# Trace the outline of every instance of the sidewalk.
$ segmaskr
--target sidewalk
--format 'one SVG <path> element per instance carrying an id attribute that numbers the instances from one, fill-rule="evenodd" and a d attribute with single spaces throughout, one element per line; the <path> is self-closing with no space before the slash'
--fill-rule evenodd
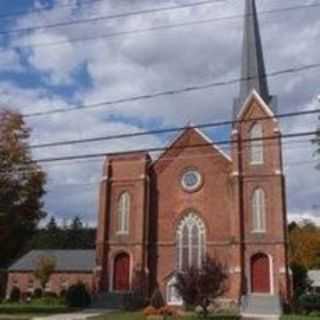
<path id="1" fill-rule="evenodd" d="M 37 316 L 32 318 L 32 320 L 85 320 L 92 317 L 95 317 L 107 312 L 106 310 L 87 309 L 80 312 L 70 313 L 60 314 L 48 316 Z"/>

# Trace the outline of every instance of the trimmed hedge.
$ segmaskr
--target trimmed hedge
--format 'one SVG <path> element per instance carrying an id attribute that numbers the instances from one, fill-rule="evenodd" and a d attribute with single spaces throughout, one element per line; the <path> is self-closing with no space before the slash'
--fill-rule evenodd
<path id="1" fill-rule="evenodd" d="M 10 293 L 10 297 L 9 298 L 11 302 L 18 302 L 20 300 L 21 296 L 21 292 L 19 288 L 17 287 L 13 287 Z"/>
<path id="2" fill-rule="evenodd" d="M 79 307 L 77 308 L 85 307 L 89 306 L 91 303 L 91 297 L 86 287 L 83 283 L 79 282 L 78 284 L 73 285 L 70 287 L 68 289 L 65 296 L 65 302 L 67 306 L 72 307 Z"/>
<path id="3" fill-rule="evenodd" d="M 302 310 L 308 313 L 311 312 L 316 311 L 320 311 L 320 295 L 318 294 L 306 294 L 299 297 L 298 302 L 299 305 Z"/>
<path id="4" fill-rule="evenodd" d="M 15 303 L 6 303 L 4 304 L 0 304 L 0 314 L 26 314 L 33 313 L 46 314 L 63 313 L 73 311 L 73 309 L 71 309 L 65 306 L 61 305 L 53 305 L 49 306 L 43 305 L 23 304 Z"/>

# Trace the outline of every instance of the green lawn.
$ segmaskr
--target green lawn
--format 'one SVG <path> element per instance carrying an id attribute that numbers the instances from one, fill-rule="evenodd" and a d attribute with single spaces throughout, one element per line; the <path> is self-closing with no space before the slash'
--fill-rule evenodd
<path id="1" fill-rule="evenodd" d="M 102 315 L 97 317 L 93 317 L 89 319 L 91 320 L 143 320 L 144 318 L 143 313 L 141 312 L 110 312 L 112 313 Z"/>
<path id="2" fill-rule="evenodd" d="M 91 320 L 144 320 L 145 318 L 142 312 L 113 312 L 108 314 L 107 314 L 96 317 L 93 317 L 89 319 Z M 210 316 L 206 319 L 211 320 L 237 320 L 240 318 L 236 316 L 224 315 L 217 315 L 215 316 Z M 197 316 L 187 316 L 180 319 L 187 320 L 195 320 L 200 318 Z"/>
<path id="3" fill-rule="evenodd" d="M 316 316 L 308 315 L 310 316 L 302 315 L 285 315 L 281 317 L 281 320 L 319 320 L 320 318 L 320 316 Z"/>
<path id="4" fill-rule="evenodd" d="M 145 319 L 142 312 L 114 312 L 107 314 L 96 317 L 90 318 L 90 320 L 143 320 Z M 281 320 L 319 320 L 320 318 L 320 317 L 314 316 L 286 315 L 281 317 Z M 217 320 L 234 320 L 239 318 L 236 316 L 218 315 L 214 315 L 216 316 L 212 316 L 208 317 L 208 319 Z M 181 319 L 186 320 L 191 320 L 200 319 L 196 316 L 187 316 L 189 317 L 184 317 Z"/>
<path id="5" fill-rule="evenodd" d="M 61 305 L 43 305 L 27 304 L 10 303 L 6 304 L 0 304 L 0 315 L 3 314 L 48 314 L 63 313 L 72 311 L 74 311 L 69 308 L 65 306 Z"/>

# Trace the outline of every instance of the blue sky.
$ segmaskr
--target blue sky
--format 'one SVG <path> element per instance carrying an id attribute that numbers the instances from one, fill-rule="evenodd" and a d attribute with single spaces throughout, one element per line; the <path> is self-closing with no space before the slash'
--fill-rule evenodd
<path id="1" fill-rule="evenodd" d="M 201 20 L 243 14 L 243 1 L 222 1 L 199 7 L 90 23 L 0 36 L 0 104 L 27 113 L 50 110 L 59 107 L 69 108 L 77 104 L 87 104 L 193 85 L 239 77 L 242 33 L 242 18 L 181 28 L 91 41 L 73 42 L 72 39 L 97 36 L 130 30 L 149 28 L 161 25 Z M 233 98 L 238 95 L 238 85 L 232 85 L 172 96 L 88 110 L 28 119 L 28 125 L 33 129 L 31 142 L 35 144 L 70 139 L 75 139 L 158 128 L 184 125 L 191 120 L 195 124 L 212 121 L 231 119 Z M 319 7 L 260 16 L 261 29 L 268 72 L 319 62 L 320 36 Z M 7 30 L 133 11 L 195 1 L 167 0 L 152 2 L 145 0 L 102 0 L 87 5 L 75 0 L 34 1 L 30 0 L 8 0 L 0 2 L 1 15 L 24 11 L 28 12 L 6 19 L 0 16 L 0 30 Z M 49 178 L 45 202 L 48 213 L 57 216 L 60 221 L 78 214 L 93 225 L 96 220 L 97 186 L 101 176 L 102 160 L 45 165 Z M 314 169 L 313 146 L 306 141 L 284 144 L 284 156 L 286 165 L 289 215 L 291 219 L 313 218 L 320 222 L 318 211 L 314 209 L 319 203 L 319 173 Z M 268 79 L 272 94 L 278 95 L 280 112 L 286 112 L 318 107 L 315 97 L 320 93 L 319 82 L 320 69 Z M 146 147 L 162 146 L 172 135 L 152 136 L 82 145 L 37 150 L 33 153 L 35 158 L 95 152 L 111 152 Z M 316 127 L 318 119 L 314 116 L 281 121 L 281 125 L 284 133 L 308 130 Z M 258 11 L 262 11 L 302 4 L 297 0 L 257 0 Z M 229 128 L 206 131 L 215 140 L 225 140 L 229 134 Z M 49 9 L 36 14 L 29 10 L 45 7 Z M 64 42 L 59 45 L 42 46 L 53 42 Z"/>

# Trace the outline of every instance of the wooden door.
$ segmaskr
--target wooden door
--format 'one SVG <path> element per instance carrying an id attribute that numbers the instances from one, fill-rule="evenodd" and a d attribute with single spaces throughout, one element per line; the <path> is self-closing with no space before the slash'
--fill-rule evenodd
<path id="1" fill-rule="evenodd" d="M 270 293 L 270 268 L 269 259 L 267 255 L 263 254 L 258 254 L 254 256 L 253 256 L 251 260 L 251 289 L 252 293 Z"/>
<path id="2" fill-rule="evenodd" d="M 114 291 L 128 291 L 129 289 L 129 282 L 130 262 L 129 255 L 125 253 L 122 253 L 117 256 L 116 257 L 114 263 L 114 279 L 113 286 Z"/>

